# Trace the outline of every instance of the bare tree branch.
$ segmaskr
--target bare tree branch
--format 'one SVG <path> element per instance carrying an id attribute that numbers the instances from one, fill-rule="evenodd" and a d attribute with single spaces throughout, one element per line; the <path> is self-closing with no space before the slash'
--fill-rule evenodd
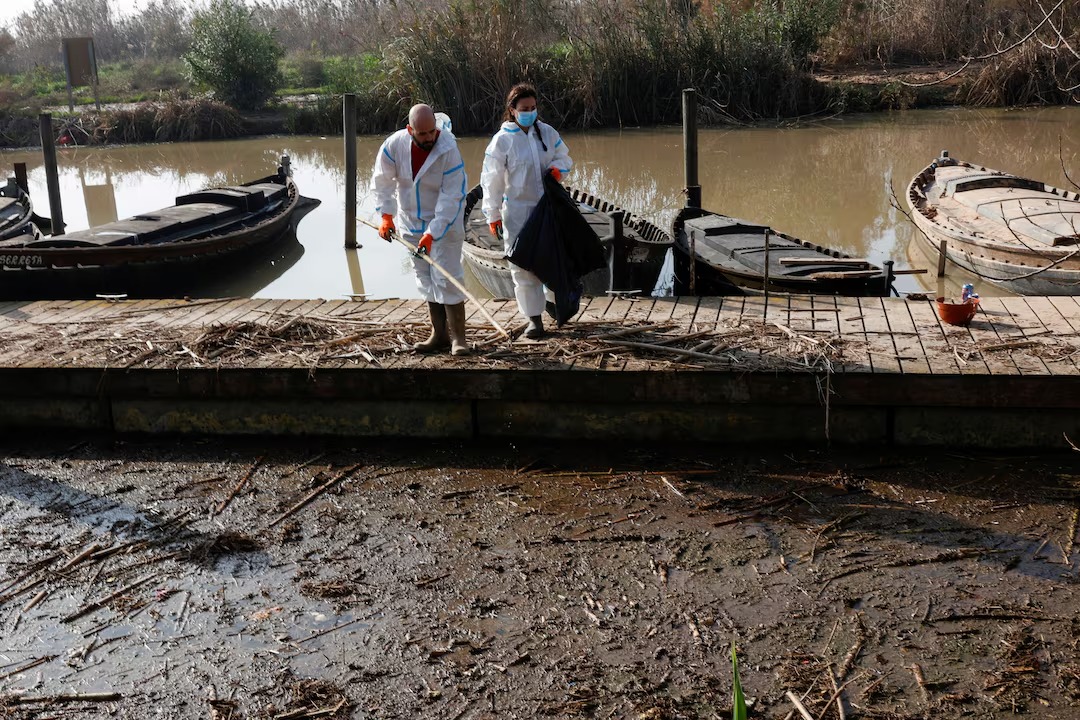
<path id="1" fill-rule="evenodd" d="M 910 83 L 900 79 L 901 84 L 910 87 L 925 87 L 940 84 L 962 73 L 974 62 L 983 61 L 1004 55 L 1019 47 L 1029 41 L 1044 25 L 1049 24 L 1060 37 L 1062 42 L 1066 42 L 1064 38 L 1050 20 L 1052 15 L 1065 4 L 1066 0 L 1060 0 L 1048 14 L 1039 3 L 1040 9 L 1043 13 L 1043 18 L 1023 37 L 1007 47 L 980 56 L 959 58 L 965 62 L 960 69 L 940 79 L 924 83 Z M 1074 52 L 1070 46 L 1070 51 Z"/>

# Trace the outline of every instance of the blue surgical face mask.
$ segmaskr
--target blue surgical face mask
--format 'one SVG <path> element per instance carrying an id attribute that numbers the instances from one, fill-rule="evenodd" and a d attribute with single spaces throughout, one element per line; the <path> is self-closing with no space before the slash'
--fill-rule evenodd
<path id="1" fill-rule="evenodd" d="M 516 111 L 517 122 L 524 127 L 531 127 L 535 122 L 538 114 L 536 110 L 530 111 Z"/>

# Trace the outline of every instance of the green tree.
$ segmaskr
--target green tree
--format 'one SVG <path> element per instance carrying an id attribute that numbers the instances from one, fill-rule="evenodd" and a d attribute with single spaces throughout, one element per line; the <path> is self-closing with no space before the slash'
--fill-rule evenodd
<path id="1" fill-rule="evenodd" d="M 254 22 L 252 12 L 245 7 L 241 0 L 212 0 L 208 8 L 195 14 L 192 23 L 192 45 L 184 57 L 193 81 L 211 89 L 219 99 L 240 109 L 257 109 L 263 106 L 281 84 L 281 78 L 278 63 L 285 53 L 284 49 L 271 32 L 259 28 Z"/>

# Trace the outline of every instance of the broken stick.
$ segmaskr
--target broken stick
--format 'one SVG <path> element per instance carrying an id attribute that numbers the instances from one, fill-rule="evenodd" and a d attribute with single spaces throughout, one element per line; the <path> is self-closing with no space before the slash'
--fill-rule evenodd
<path id="1" fill-rule="evenodd" d="M 214 514 L 220 514 L 231 502 L 244 486 L 251 478 L 257 469 L 263 461 L 264 456 L 260 456 L 255 461 L 251 467 L 234 487 L 226 498 L 218 506 Z"/>
<path id="2" fill-rule="evenodd" d="M 360 463 L 350 466 L 337 475 L 321 485 L 272 521 L 268 527 L 273 527 L 296 512 L 300 510 L 324 492 L 333 486 L 346 478 L 362 466 Z"/>

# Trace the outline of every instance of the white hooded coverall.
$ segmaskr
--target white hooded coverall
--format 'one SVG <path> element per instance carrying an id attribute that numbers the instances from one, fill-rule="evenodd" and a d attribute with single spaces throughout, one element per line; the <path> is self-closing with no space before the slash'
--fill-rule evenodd
<path id="1" fill-rule="evenodd" d="M 489 223 L 503 221 L 505 251 L 509 251 L 532 211 L 543 195 L 543 173 L 555 166 L 564 176 L 573 166 L 567 147 L 556 130 L 548 124 L 537 121 L 526 134 L 515 122 L 506 121 L 494 136 L 486 149 L 481 178 L 484 214 Z M 525 318 L 529 318 L 541 315 L 545 307 L 544 287 L 537 275 L 510 263 L 519 310 Z"/>
<path id="2" fill-rule="evenodd" d="M 375 161 L 371 184 L 377 203 L 376 214 L 394 214 L 397 231 L 403 239 L 415 246 L 425 232 L 434 236 L 430 257 L 463 284 L 462 247 L 464 240 L 463 210 L 467 189 L 467 177 L 456 139 L 448 129 L 442 129 L 428 157 L 414 179 L 412 175 L 411 151 L 413 140 L 407 129 L 402 129 L 390 136 L 381 146 Z M 465 295 L 432 266 L 419 257 L 414 257 L 413 262 L 417 285 L 424 300 L 445 305 L 455 305 L 465 301 Z"/>

